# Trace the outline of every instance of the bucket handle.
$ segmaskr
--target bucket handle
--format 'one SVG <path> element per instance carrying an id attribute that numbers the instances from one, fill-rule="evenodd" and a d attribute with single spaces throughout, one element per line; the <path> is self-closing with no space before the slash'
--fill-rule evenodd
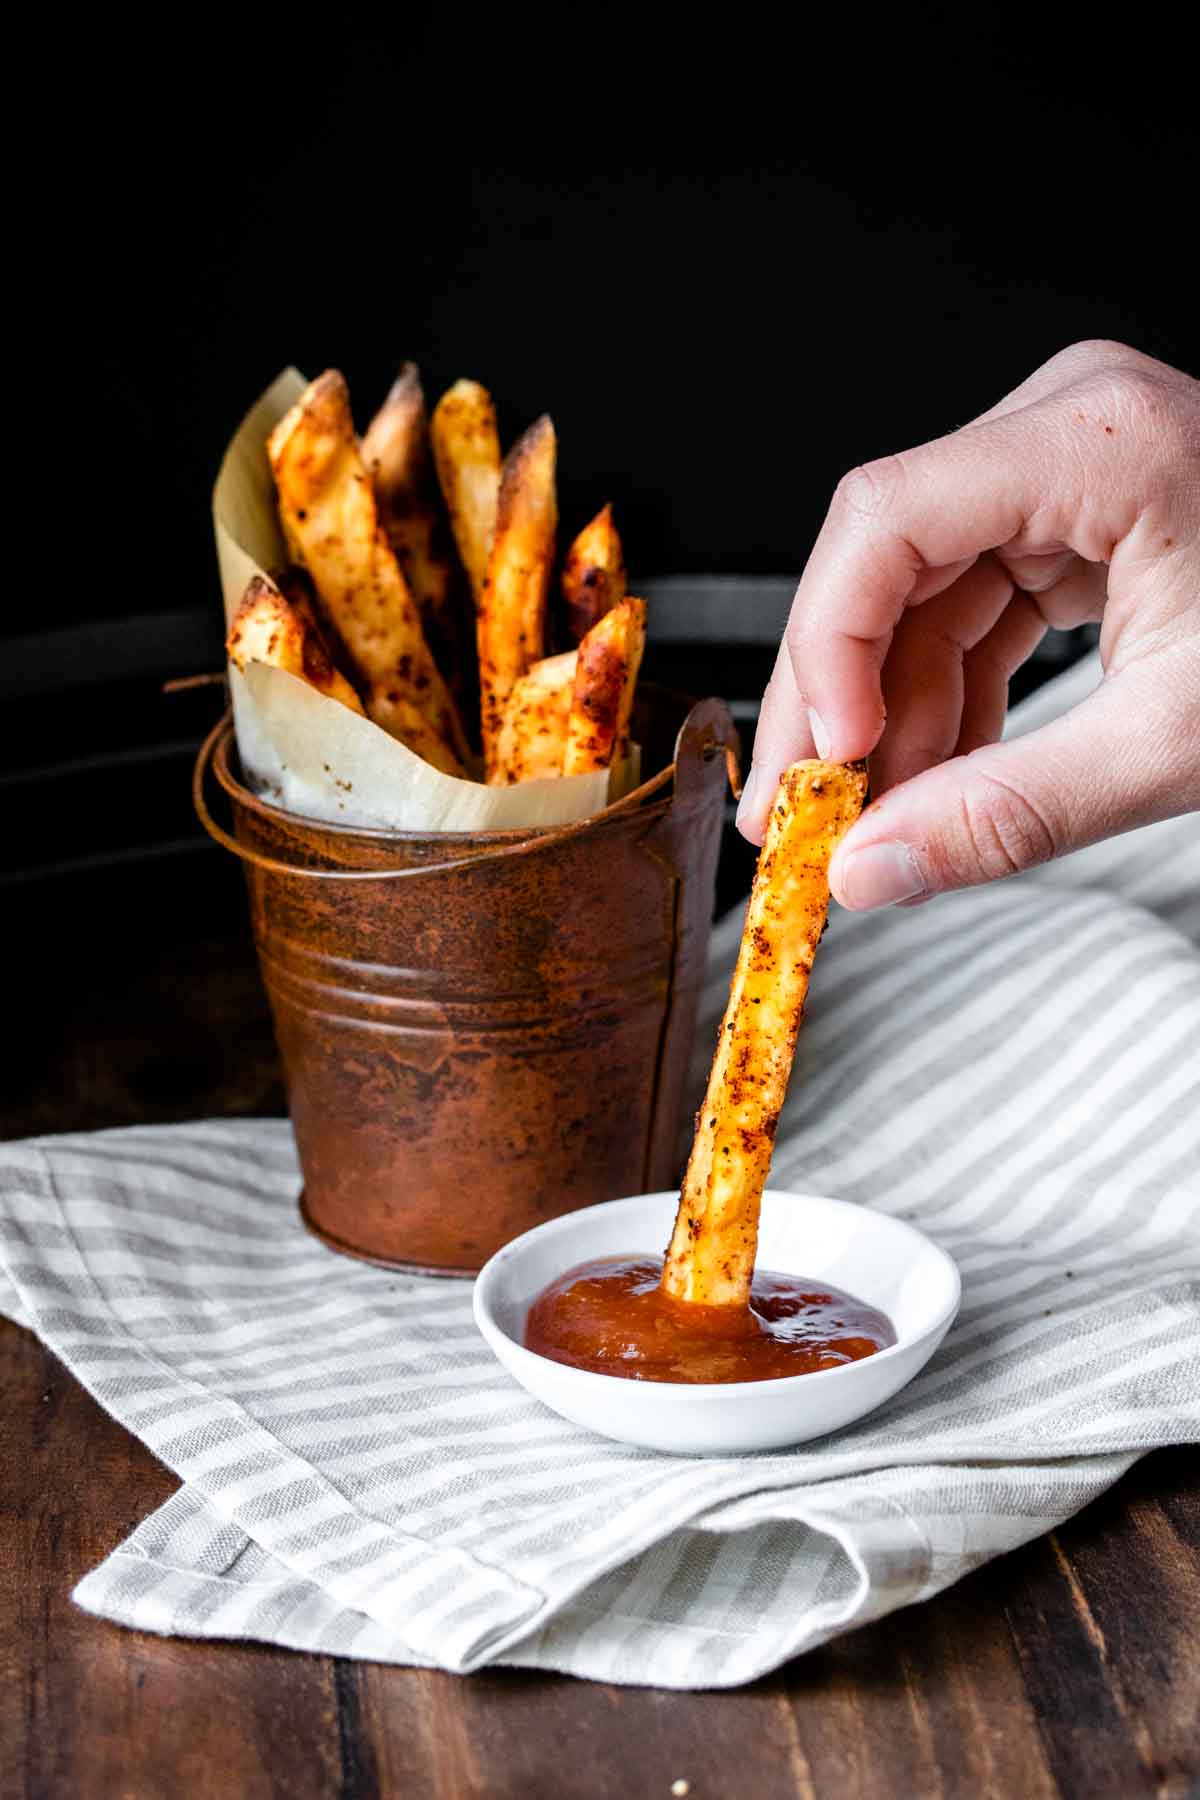
<path id="1" fill-rule="evenodd" d="M 204 790 L 215 752 L 222 737 L 232 730 L 232 713 L 227 709 L 205 738 L 197 755 L 192 778 L 192 800 L 199 822 L 212 839 L 244 861 L 272 873 L 320 879 L 377 881 L 441 874 L 503 858 L 524 856 L 557 844 L 592 827 L 598 819 L 633 810 L 666 787 L 676 774 L 677 759 L 599 814 L 545 831 L 515 844 L 502 845 L 478 855 L 406 867 L 375 870 L 328 869 L 290 863 L 266 855 L 239 842 L 213 818 Z M 705 762 L 720 754 L 724 756 L 731 783 L 737 793 L 738 745 L 712 737 L 703 743 L 700 754 Z"/>

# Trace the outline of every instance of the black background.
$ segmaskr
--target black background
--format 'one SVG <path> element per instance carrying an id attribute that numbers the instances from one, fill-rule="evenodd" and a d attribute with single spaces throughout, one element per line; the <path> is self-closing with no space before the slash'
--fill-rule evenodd
<path id="1" fill-rule="evenodd" d="M 67 367 L 67 390 L 40 403 L 62 454 L 64 426 L 86 430 L 85 453 L 57 465 L 71 487 L 70 530 L 92 579 L 60 583 L 55 622 L 216 603 L 207 501 L 221 449 L 244 408 L 282 365 L 344 368 L 363 424 L 403 358 L 420 361 L 431 397 L 462 373 L 493 387 L 506 441 L 547 408 L 560 428 L 563 530 L 575 529 L 604 498 L 615 501 L 634 577 L 672 571 L 796 571 L 838 476 L 855 462 L 962 424 L 1066 342 L 1109 335 L 1195 370 L 1196 106 L 1191 55 L 1162 14 L 1125 15 L 1120 34 L 1097 12 L 1048 39 L 1046 19 L 926 7 L 882 26 L 870 12 L 781 31 L 768 13 L 682 15 L 677 37 L 650 42 L 647 14 L 504 14 L 487 25 L 455 10 L 375 36 L 354 31 L 355 15 L 279 15 L 268 30 L 212 13 L 162 25 L 162 38 L 78 40 L 53 75 L 54 108 L 29 150 L 47 184 L 39 218 L 41 301 L 58 326 L 46 359 Z M 145 551 L 137 572 L 112 566 L 113 533 L 135 528 Z M 7 608 L 0 631 L 29 631 L 28 614 Z"/>
<path id="2" fill-rule="evenodd" d="M 0 1134 L 281 1108 L 283 1095 L 236 862 L 200 833 L 188 796 L 194 750 L 222 706 L 214 687 L 164 698 L 162 678 L 220 666 L 221 623 L 209 494 L 222 449 L 243 411 L 282 365 L 344 368 L 363 424 L 404 358 L 419 360 L 431 398 L 462 373 L 492 387 L 508 441 L 544 408 L 557 420 L 563 534 L 612 499 L 635 583 L 668 572 L 797 573 L 839 475 L 859 461 L 951 429 L 993 402 L 1056 349 L 1085 336 L 1115 336 L 1197 373 L 1195 57 L 1166 12 L 1082 13 L 1050 33 L 1048 17 L 969 8 L 795 15 L 788 30 L 768 11 L 599 13 L 577 7 L 552 13 L 391 15 L 388 34 L 363 32 L 361 12 L 195 12 L 44 17 L 41 52 L 9 59 L 6 111 L 28 104 L 6 168 L 8 295 L 30 303 L 31 321 L 4 341 L 10 483 L 0 664 L 0 785 L 7 864 L 0 872 L 15 1053 L 0 1099 Z M 651 642 L 648 671 L 671 684 L 740 700 L 747 723 L 773 648 L 733 655 L 716 630 L 690 646 Z M 717 892 L 723 906 L 747 887 L 753 857 L 727 823 Z"/>

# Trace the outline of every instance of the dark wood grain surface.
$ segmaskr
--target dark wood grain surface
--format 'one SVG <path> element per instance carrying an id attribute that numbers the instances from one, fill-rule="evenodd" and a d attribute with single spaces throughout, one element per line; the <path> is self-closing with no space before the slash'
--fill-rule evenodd
<path id="1" fill-rule="evenodd" d="M 302 1655 L 261 1646 L 158 1639 L 90 1618 L 69 1604 L 71 1586 L 174 1489 L 174 1480 L 26 1331 L 0 1323 L 0 1789 L 5 1796 L 170 1797 L 385 1795 L 540 1800 L 542 1796 L 669 1796 L 684 1781 L 691 1800 L 751 1794 L 757 1800 L 893 1800 L 897 1797 L 1183 1797 L 1200 1792 L 1200 1490 L 1193 1449 L 1157 1453 L 1063 1530 L 985 1568 L 928 1604 L 901 1611 L 735 1693 L 667 1694 L 505 1671 L 462 1678 Z M 139 904 L 110 903 L 62 935 L 50 1005 L 43 966 L 15 973 L 27 1028 L 0 1110 L 3 1135 L 279 1108 L 282 1099 L 270 1033 L 243 926 L 238 885 L 201 858 L 179 886 L 139 884 Z"/>

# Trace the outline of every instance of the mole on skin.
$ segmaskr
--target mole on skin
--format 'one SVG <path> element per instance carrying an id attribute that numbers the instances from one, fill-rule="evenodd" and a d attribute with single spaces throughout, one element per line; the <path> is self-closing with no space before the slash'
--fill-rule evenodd
<path id="1" fill-rule="evenodd" d="M 754 1273 L 749 1306 L 709 1306 L 676 1300 L 661 1288 L 662 1259 L 644 1256 L 595 1259 L 568 1271 L 543 1290 L 530 1309 L 525 1328 L 525 1347 L 553 1361 L 622 1378 L 663 1382 L 714 1383 L 766 1380 L 834 1368 L 866 1357 L 897 1342 L 888 1316 L 838 1289 L 802 1277 L 761 1270 Z"/>

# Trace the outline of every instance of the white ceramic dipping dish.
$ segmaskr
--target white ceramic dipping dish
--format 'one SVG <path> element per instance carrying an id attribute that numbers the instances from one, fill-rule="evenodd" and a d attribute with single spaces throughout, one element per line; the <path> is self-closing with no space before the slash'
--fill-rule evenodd
<path id="1" fill-rule="evenodd" d="M 677 1191 L 635 1196 L 564 1215 L 521 1235 L 491 1258 L 474 1283 L 474 1313 L 479 1329 L 503 1365 L 537 1399 L 575 1423 L 622 1442 L 677 1454 L 725 1455 L 784 1448 L 827 1434 L 861 1417 L 891 1397 L 915 1375 L 938 1347 L 958 1309 L 962 1283 L 953 1260 L 921 1233 L 900 1220 L 836 1199 L 768 1190 L 763 1198 L 757 1266 L 834 1285 L 889 1315 L 898 1337 L 895 1346 L 833 1369 L 752 1383 L 697 1384 L 636 1381 L 573 1368 L 530 1352 L 522 1342 L 528 1308 L 545 1286 L 577 1264 L 603 1256 L 664 1253 L 678 1204 Z"/>

